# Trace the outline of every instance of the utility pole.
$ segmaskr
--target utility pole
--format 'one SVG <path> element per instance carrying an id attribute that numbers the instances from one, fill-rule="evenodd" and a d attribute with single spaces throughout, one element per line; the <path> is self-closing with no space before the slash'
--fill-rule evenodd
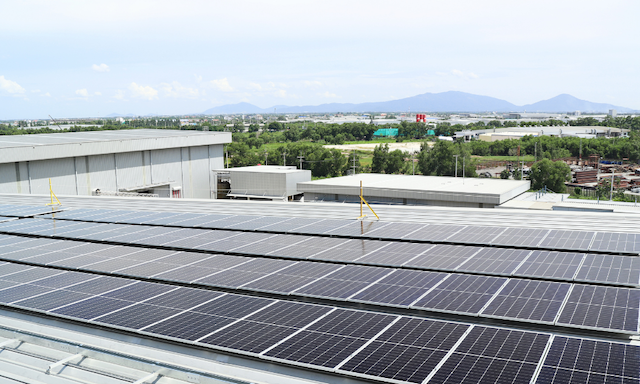
<path id="1" fill-rule="evenodd" d="M 353 151 L 353 159 L 352 174 L 355 175 L 356 173 L 356 157 L 355 148 Z"/>
<path id="2" fill-rule="evenodd" d="M 283 152 L 283 166 L 286 166 L 286 152 Z"/>
<path id="3" fill-rule="evenodd" d="M 297 156 L 297 157 L 299 160 L 300 165 L 300 169 L 302 169 L 302 164 L 304 157 L 302 156 Z"/>
<path id="4" fill-rule="evenodd" d="M 415 175 L 415 167 L 414 158 L 415 152 L 413 152 L 411 153 L 412 167 L 412 175 Z"/>
<path id="5" fill-rule="evenodd" d="M 610 201 L 612 201 L 613 188 L 614 180 L 614 175 L 615 169 L 613 166 L 611 170 L 612 174 L 611 182 L 610 195 Z"/>
<path id="6" fill-rule="evenodd" d="M 580 138 L 580 144 L 579 159 L 581 162 L 582 158 L 582 138 Z"/>
<path id="7" fill-rule="evenodd" d="M 268 165 L 268 161 L 267 163 L 268 157 L 268 153 L 265 149 L 264 153 L 265 157 L 265 165 Z"/>
<path id="8" fill-rule="evenodd" d="M 535 148 L 534 155 L 534 162 L 537 162 L 537 142 L 536 140 L 534 147 Z"/>
<path id="9" fill-rule="evenodd" d="M 458 156 L 460 155 L 452 155 L 456 158 L 455 169 L 455 173 L 454 177 L 457 177 L 457 173 L 458 161 Z"/>
<path id="10" fill-rule="evenodd" d="M 228 149 L 226 149 L 226 163 L 227 167 L 225 168 L 229 168 L 229 160 Z"/>
<path id="11" fill-rule="evenodd" d="M 465 157 L 463 157 L 463 183 L 464 185 L 465 171 Z"/>

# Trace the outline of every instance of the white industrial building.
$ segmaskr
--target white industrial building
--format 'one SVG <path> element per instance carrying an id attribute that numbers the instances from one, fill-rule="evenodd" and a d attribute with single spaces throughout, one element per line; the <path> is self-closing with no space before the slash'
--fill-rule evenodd
<path id="1" fill-rule="evenodd" d="M 214 171 L 223 177 L 226 173 L 230 181 L 230 191 L 227 196 L 233 198 L 260 200 L 285 200 L 295 199 L 301 196 L 301 192 L 297 188 L 297 183 L 311 181 L 311 170 L 300 170 L 293 166 L 260 165 L 262 166 L 252 166 L 231 168 Z"/>
<path id="2" fill-rule="evenodd" d="M 226 132 L 209 132 L 141 129 L 143 130 L 125 130 L 9 136 L 0 136 L 0 193 L 49 194 L 49 179 L 55 194 L 62 195 L 130 194 L 147 193 L 162 197 L 215 198 L 216 182 L 211 170 L 223 167 L 223 144 L 231 142 L 231 134 Z"/>
<path id="3" fill-rule="evenodd" d="M 305 202 L 322 201 L 359 202 L 360 182 L 362 182 L 365 199 L 370 203 L 414 205 L 427 205 L 461 207 L 492 208 L 505 202 L 530 189 L 530 181 L 503 180 L 499 179 L 428 176 L 370 174 L 365 173 L 349 176 L 312 181 L 298 184 L 298 190 L 303 191 Z"/>

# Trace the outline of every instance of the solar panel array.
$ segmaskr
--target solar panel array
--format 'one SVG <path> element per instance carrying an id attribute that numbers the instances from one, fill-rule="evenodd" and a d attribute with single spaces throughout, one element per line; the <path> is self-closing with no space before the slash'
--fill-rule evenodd
<path id="1" fill-rule="evenodd" d="M 638 328 L 640 289 L 586 285 L 571 283 L 457 273 L 451 273 L 356 265 L 176 251 L 42 238 L 36 239 L 16 236 L 0 235 L 0 259 L 40 265 L 166 281 L 246 291 L 267 292 L 284 295 L 345 301 L 484 317 L 494 317 L 514 321 L 583 326 L 592 316 L 581 318 L 575 312 L 586 305 L 588 316 L 597 307 L 601 320 L 592 326 L 606 331 L 636 333 Z M 579 301 L 580 305 L 574 305 L 575 293 L 586 288 L 593 289 L 593 295 L 626 304 L 623 323 L 618 303 L 614 312 L 601 311 L 602 303 Z"/>
<path id="2" fill-rule="evenodd" d="M 0 288 L 0 305 L 176 341 L 368 380 L 398 383 L 550 383 L 607 382 L 640 383 L 640 346 L 615 340 L 638 336 L 640 305 L 640 257 L 606 254 L 602 252 L 636 254 L 635 235 L 595 232 L 304 219 L 253 216 L 90 210 L 75 210 L 54 214 L 69 220 L 18 219 L 0 224 Z"/>
<path id="3" fill-rule="evenodd" d="M 5 217 L 29 217 L 37 215 L 50 214 L 59 211 L 59 208 L 55 207 L 40 207 L 36 206 L 14 205 L 0 204 L 0 216 Z"/>
<path id="4" fill-rule="evenodd" d="M 637 380 L 640 361 L 640 346 L 567 337 L 553 337 L 547 333 L 517 330 L 464 323 L 368 312 L 321 305 L 293 302 L 139 281 L 38 267 L 6 263 L 0 265 L 0 304 L 11 306 L 74 320 L 129 330 L 141 334 L 255 356 L 259 358 L 384 381 L 421 383 L 508 382 L 515 383 L 530 382 L 539 371 L 538 382 L 578 382 L 561 381 L 572 375 L 598 375 Z M 592 368 L 589 364 L 604 358 L 610 364 Z"/>
<path id="5" fill-rule="evenodd" d="M 577 282 L 602 283 L 634 287 L 640 287 L 640 258 L 627 256 L 577 253 L 454 245 L 398 242 L 390 240 L 350 239 L 301 235 L 162 227 L 142 225 L 96 223 L 35 219 L 23 219 L 0 224 L 0 232 L 46 236 L 65 239 L 101 241 L 117 244 L 158 247 L 189 251 L 200 251 L 303 260 L 323 261 L 387 267 L 420 269 L 436 271 L 478 273 L 497 276 L 513 276 Z"/>
<path id="6" fill-rule="evenodd" d="M 587 231 L 576 231 L 498 227 L 400 223 L 388 222 L 369 222 L 345 220 L 254 216 L 141 211 L 129 211 L 94 209 L 73 209 L 44 216 L 58 219 L 113 223 L 160 225 L 190 228 L 229 229 L 238 230 L 355 237 L 471 244 L 488 244 L 512 247 L 538 248 L 550 250 L 568 250 L 636 254 L 640 254 L 640 234 Z"/>

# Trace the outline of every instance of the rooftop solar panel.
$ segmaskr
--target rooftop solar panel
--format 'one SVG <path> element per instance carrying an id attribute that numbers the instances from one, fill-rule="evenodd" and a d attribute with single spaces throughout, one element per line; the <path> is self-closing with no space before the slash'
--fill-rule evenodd
<path id="1" fill-rule="evenodd" d="M 517 276 L 543 277 L 549 279 L 572 280 L 576 273 L 584 257 L 584 254 L 578 253 L 555 252 L 545 251 L 533 251 L 529 257 L 523 262 L 513 274 Z"/>
<path id="2" fill-rule="evenodd" d="M 640 290 L 635 289 L 582 285 L 575 284 L 556 323 L 568 326 L 599 329 L 629 333 L 637 333 L 640 303 Z"/>
<path id="3" fill-rule="evenodd" d="M 481 312 L 483 315 L 507 318 L 527 320 L 531 321 L 553 323 L 569 290 L 570 284 L 564 283 L 530 280 L 514 280 L 509 281 L 504 287 Z"/>
<path id="4" fill-rule="evenodd" d="M 589 340 L 569 337 L 556 336 L 546 357 L 536 381 L 539 384 L 570 384 L 593 383 L 620 383 L 631 384 L 640 382 L 640 346 L 602 341 Z"/>
<path id="5" fill-rule="evenodd" d="M 436 245 L 417 257 L 412 259 L 404 264 L 406 266 L 443 270 L 454 270 L 464 262 L 483 248 L 476 247 L 443 245 L 442 245 Z"/>
<path id="6" fill-rule="evenodd" d="M 550 336 L 545 334 L 475 326 L 435 373 L 428 383 L 510 383 L 517 384 L 530 382 Z"/>
<path id="7" fill-rule="evenodd" d="M 420 230 L 426 226 L 425 224 L 409 223 L 390 223 L 383 227 L 373 229 L 365 234 L 368 237 L 386 239 L 402 239 L 406 237 L 412 233 Z"/>
<path id="8" fill-rule="evenodd" d="M 590 254 L 585 257 L 584 261 L 575 277 L 576 280 L 592 282 L 613 283 L 636 286 L 640 285 L 640 257 L 621 256 Z"/>
<path id="9" fill-rule="evenodd" d="M 523 262 L 524 262 L 531 252 L 528 250 L 489 248 L 484 248 L 479 252 L 458 267 L 455 271 L 463 271 L 484 272 L 503 275 L 511 275 L 518 267 Z"/>
<path id="10" fill-rule="evenodd" d="M 358 220 L 326 232 L 326 234 L 334 235 L 347 236 L 360 236 L 367 235 L 371 232 L 383 228 L 391 224 L 375 221 L 368 221 Z"/>
<path id="11" fill-rule="evenodd" d="M 519 228 L 507 228 L 503 233 L 493 239 L 490 243 L 496 245 L 516 246 L 527 247 L 537 247 L 543 239 L 549 234 L 549 230 L 545 229 Z"/>
<path id="12" fill-rule="evenodd" d="M 456 225 L 436 225 L 432 224 L 423 227 L 403 237 L 405 239 L 427 241 L 445 241 L 445 240 L 458 232 L 462 231 L 467 227 Z"/>
<path id="13" fill-rule="evenodd" d="M 559 230 L 551 230 L 545 238 L 539 245 L 539 247 L 553 249 L 584 251 L 588 250 L 596 232 L 571 231 Z"/>
<path id="14" fill-rule="evenodd" d="M 429 250 L 436 246 L 429 244 L 401 242 L 388 242 L 390 243 L 386 246 L 373 251 L 358 259 L 356 262 L 368 264 L 373 264 L 385 266 L 401 266 L 410 262 Z"/>
<path id="15" fill-rule="evenodd" d="M 390 245 L 390 242 L 385 241 L 369 240 L 351 239 L 349 240 L 345 240 L 334 247 L 317 253 L 310 257 L 309 259 L 324 260 L 355 261 L 372 252 Z"/>
<path id="16" fill-rule="evenodd" d="M 292 229 L 288 232 L 294 233 L 309 234 L 313 235 L 322 234 L 353 223 L 353 220 L 344 220 L 326 219 L 321 220 L 315 220 L 315 222 L 310 224 L 304 225 L 294 229 Z"/>
<path id="17" fill-rule="evenodd" d="M 379 281 L 369 286 L 361 292 L 350 298 L 350 300 L 404 306 L 408 306 L 418 299 L 431 288 L 445 277 L 445 273 L 421 271 L 403 270 L 397 270 Z"/>
<path id="18" fill-rule="evenodd" d="M 429 309 L 447 312 L 464 313 L 475 315 L 480 311 L 507 280 L 504 278 L 468 275 L 452 274 L 424 296 L 414 303 L 412 307 Z"/>
<path id="19" fill-rule="evenodd" d="M 179 314 L 180 310 L 141 303 L 138 303 L 92 319 L 94 321 L 101 323 L 133 329 L 140 329 L 155 323 L 171 316 Z"/>
<path id="20" fill-rule="evenodd" d="M 490 240 L 495 238 L 504 232 L 507 228 L 500 227 L 474 226 L 467 226 L 461 231 L 455 233 L 446 239 L 448 241 L 457 243 L 480 244 L 487 244 Z"/>
<path id="21" fill-rule="evenodd" d="M 466 325 L 419 319 L 401 318 L 371 343 L 352 357 L 339 367 L 339 371 L 352 372 L 376 378 L 384 378 L 403 382 L 422 383 L 461 337 L 470 326 Z"/>
<path id="22" fill-rule="evenodd" d="M 593 251 L 602 251 L 615 253 L 619 252 L 639 254 L 640 252 L 640 234 L 630 233 L 612 233 L 598 232 L 595 236 L 593 243 L 589 249 Z"/>

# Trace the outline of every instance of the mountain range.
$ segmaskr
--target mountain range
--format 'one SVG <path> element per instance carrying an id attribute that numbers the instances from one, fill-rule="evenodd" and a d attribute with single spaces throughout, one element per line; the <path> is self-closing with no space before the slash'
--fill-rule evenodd
<path id="1" fill-rule="evenodd" d="M 324 113 L 347 112 L 404 112 L 408 111 L 423 112 L 540 112 L 565 113 L 576 111 L 591 113 L 602 113 L 614 108 L 618 112 L 637 112 L 632 109 L 604 103 L 596 103 L 580 99 L 567 94 L 562 94 L 550 99 L 522 106 L 518 106 L 507 101 L 496 98 L 456 91 L 450 91 L 439 93 L 426 93 L 401 99 L 381 102 L 353 103 L 332 103 L 313 106 L 292 106 L 278 105 L 267 108 L 261 108 L 249 103 L 244 102 L 224 105 L 207 109 L 203 114 L 271 113 L 275 112 L 280 113 Z"/>

